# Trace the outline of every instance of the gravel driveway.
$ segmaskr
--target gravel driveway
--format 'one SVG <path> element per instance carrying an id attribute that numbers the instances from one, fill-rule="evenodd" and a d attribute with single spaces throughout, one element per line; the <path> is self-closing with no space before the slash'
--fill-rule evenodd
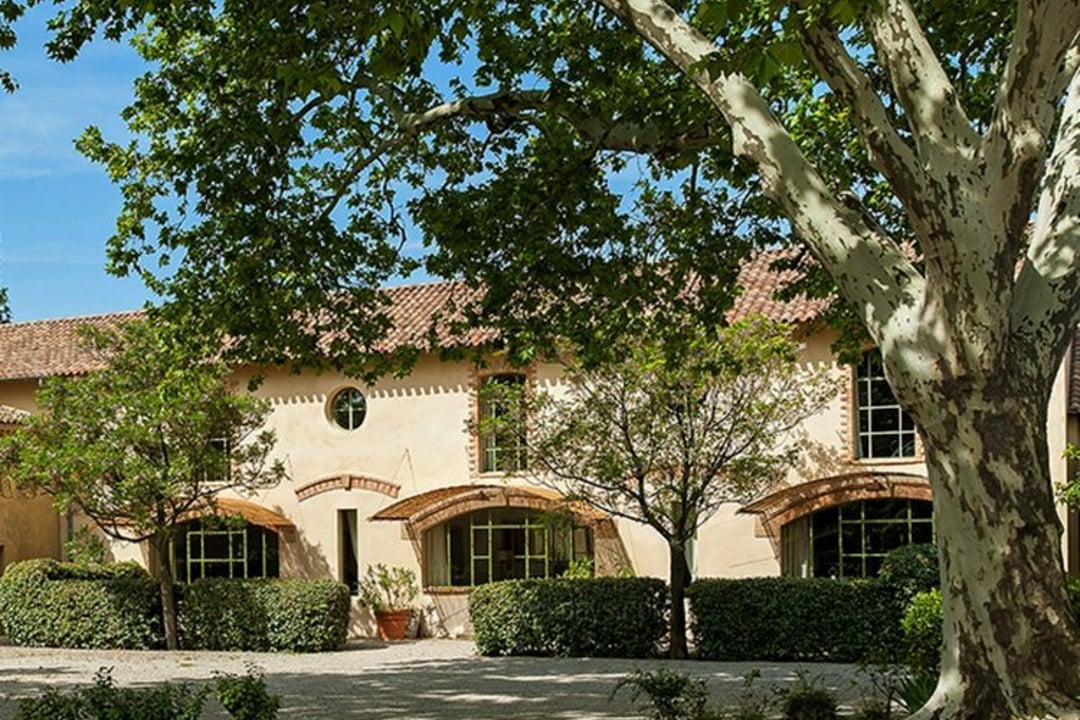
<path id="1" fill-rule="evenodd" d="M 488 658 L 475 656 L 471 641 L 423 640 L 390 644 L 358 642 L 339 652 L 302 655 L 246 653 L 131 651 L 84 651 L 0 646 L 0 720 L 14 718 L 18 697 L 35 694 L 44 684 L 71 686 L 90 682 L 98 667 L 113 667 L 113 677 L 121 686 L 155 682 L 210 679 L 214 671 L 242 674 L 249 663 L 264 669 L 270 690 L 282 696 L 281 720 L 308 718 L 353 718 L 369 720 L 481 720 L 496 718 L 591 720 L 636 718 L 626 690 L 609 701 L 610 693 L 618 679 L 637 668 L 670 667 L 707 679 L 714 700 L 733 699 L 742 688 L 742 675 L 754 667 L 763 674 L 754 686 L 764 693 L 771 686 L 793 683 L 798 667 L 792 664 L 685 662 L 598 659 Z M 807 667 L 811 677 L 820 678 L 848 702 L 857 694 L 852 666 L 815 664 Z M 215 703 L 208 703 L 206 718 L 228 718 Z"/>

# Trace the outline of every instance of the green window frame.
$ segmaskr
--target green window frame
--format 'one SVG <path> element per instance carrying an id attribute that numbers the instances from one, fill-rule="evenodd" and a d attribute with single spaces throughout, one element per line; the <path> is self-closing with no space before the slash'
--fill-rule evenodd
<path id="1" fill-rule="evenodd" d="M 481 426 L 480 441 L 481 471 L 486 473 L 499 472 L 513 472 L 526 469 L 525 441 L 520 429 L 524 421 L 519 403 L 514 400 L 512 392 L 509 397 L 499 397 L 485 394 L 482 389 L 479 406 L 479 418 Z M 523 392 L 526 379 L 524 375 L 516 373 L 504 373 L 485 377 L 482 383 L 486 387 L 496 383 L 518 392 Z M 485 422 L 502 421 L 493 427 L 483 428 Z M 513 423 L 516 427 L 512 429 L 498 426 L 504 423 Z"/>
<path id="2" fill-rule="evenodd" d="M 173 545 L 174 564 L 177 580 L 188 583 L 207 577 L 248 578 L 275 577 L 279 575 L 279 546 L 277 533 L 249 523 L 236 524 L 234 520 L 206 522 L 196 520 L 183 525 Z"/>
<path id="3" fill-rule="evenodd" d="M 781 545 L 784 555 L 781 559 L 782 570 L 785 575 L 801 575 L 805 559 L 808 574 L 817 577 L 855 578 L 876 576 L 884 557 L 894 549 L 912 544 L 933 543 L 936 536 L 931 504 L 928 500 L 890 499 L 863 500 L 827 508 L 791 522 L 782 528 Z"/>
<path id="4" fill-rule="evenodd" d="M 531 510 L 516 508 L 497 508 L 481 510 L 454 518 L 427 532 L 425 546 L 427 571 L 426 578 L 428 586 L 472 587 L 497 580 L 558 577 L 567 570 L 571 562 L 593 557 L 593 537 L 590 528 L 576 525 L 564 518 L 553 518 Z"/>
<path id="5" fill-rule="evenodd" d="M 367 401 L 365 396 L 358 388 L 348 387 L 339 391 L 333 396 L 330 409 L 331 418 L 336 425 L 346 430 L 355 430 L 361 426 L 366 418 L 367 408 Z"/>

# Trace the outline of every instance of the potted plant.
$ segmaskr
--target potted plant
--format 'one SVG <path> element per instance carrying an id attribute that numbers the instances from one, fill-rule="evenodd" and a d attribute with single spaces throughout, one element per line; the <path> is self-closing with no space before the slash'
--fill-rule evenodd
<path id="1" fill-rule="evenodd" d="M 373 611 L 379 636 L 382 640 L 398 640 L 404 638 L 412 610 L 411 603 L 419 593 L 415 573 L 410 569 L 402 567 L 389 567 L 380 563 L 373 566 L 369 565 L 364 576 L 359 583 L 359 595 L 361 603 Z"/>

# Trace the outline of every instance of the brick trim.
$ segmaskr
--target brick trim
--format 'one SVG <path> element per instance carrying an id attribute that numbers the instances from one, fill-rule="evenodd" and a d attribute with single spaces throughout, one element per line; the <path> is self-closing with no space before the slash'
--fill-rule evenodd
<path id="1" fill-rule="evenodd" d="M 302 502 L 316 495 L 337 490 L 366 490 L 382 494 L 396 499 L 400 491 L 400 486 L 390 482 L 367 476 L 354 475 L 346 473 L 313 481 L 295 489 L 298 500 Z"/>

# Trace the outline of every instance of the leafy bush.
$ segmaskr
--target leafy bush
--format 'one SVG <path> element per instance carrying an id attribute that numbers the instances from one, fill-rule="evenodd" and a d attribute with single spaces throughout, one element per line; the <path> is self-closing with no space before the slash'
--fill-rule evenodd
<path id="1" fill-rule="evenodd" d="M 360 603 L 375 612 L 408 610 L 419 592 L 414 571 L 403 567 L 388 567 L 381 562 L 373 566 L 369 565 L 364 576 L 359 582 L 359 591 Z"/>
<path id="2" fill-rule="evenodd" d="M 781 691 L 780 696 L 783 720 L 835 720 L 837 716 L 837 698 L 833 693 L 813 679 L 808 677 L 805 671 L 799 671 L 796 684 L 792 687 Z"/>
<path id="3" fill-rule="evenodd" d="M 886 654 L 900 644 L 899 613 L 890 591 L 884 585 L 869 581 L 843 581 L 821 578 L 770 577 L 742 579 L 705 579 L 694 582 L 687 592 L 693 617 L 692 629 L 700 656 L 707 659 L 732 660 L 857 662 L 868 656 Z"/>
<path id="4" fill-rule="evenodd" d="M 932 670 L 916 670 L 901 682 L 898 689 L 898 699 L 906 714 L 913 714 L 928 702 L 935 690 L 939 679 L 939 674 L 936 668 Z"/>
<path id="5" fill-rule="evenodd" d="M 270 693 L 266 687 L 263 673 L 257 667 L 249 665 L 246 675 L 240 676 L 225 673 L 216 675 L 215 694 L 217 699 L 230 715 L 238 720 L 274 720 L 280 707 L 280 697 Z"/>
<path id="6" fill-rule="evenodd" d="M 145 688 L 118 688 L 111 676 L 111 669 L 103 668 L 97 672 L 93 686 L 64 693 L 54 688 L 46 689 L 40 697 L 20 700 L 16 720 L 199 720 L 209 689 L 203 686 L 165 683 Z"/>
<path id="7" fill-rule="evenodd" d="M 61 563 L 51 559 L 34 559 L 13 564 L 0 579 L 0 618 L 9 640 L 15 645 L 81 648 L 110 648 L 143 649 L 160 645 L 160 604 L 157 584 L 146 571 L 134 563 L 103 564 L 85 563 Z"/>
<path id="8" fill-rule="evenodd" d="M 939 589 L 917 594 L 912 600 L 902 620 L 902 625 L 907 663 L 916 671 L 936 671 L 939 666 L 943 636 L 942 596 Z"/>
<path id="9" fill-rule="evenodd" d="M 933 544 L 915 544 L 898 548 L 890 552 L 884 559 L 877 577 L 877 581 L 890 588 L 902 608 L 906 608 L 915 594 L 935 589 L 940 587 L 940 577 L 939 554 L 937 546 Z"/>
<path id="10" fill-rule="evenodd" d="M 631 691 L 631 700 L 639 707 L 644 709 L 649 720 L 699 720 L 705 712 L 708 696 L 705 681 L 699 678 L 692 678 L 685 673 L 660 668 L 654 671 L 643 671 L 639 669 L 619 681 L 612 692 L 612 698 L 622 688 L 629 687 Z"/>
<path id="11" fill-rule="evenodd" d="M 605 578 L 586 579 L 550 579 L 512 580 L 485 584 L 474 589 L 468 602 L 477 650 L 483 655 L 548 655 L 602 657 L 647 657 L 656 654 L 658 643 L 666 633 L 667 590 L 663 581 L 653 578 Z"/>
<path id="12" fill-rule="evenodd" d="M 184 646 L 191 649 L 314 652 L 338 649 L 346 640 L 350 600 L 348 588 L 344 584 L 328 580 L 292 579 L 261 579 L 243 580 L 207 577 L 185 586 L 180 613 L 181 632 Z"/>

